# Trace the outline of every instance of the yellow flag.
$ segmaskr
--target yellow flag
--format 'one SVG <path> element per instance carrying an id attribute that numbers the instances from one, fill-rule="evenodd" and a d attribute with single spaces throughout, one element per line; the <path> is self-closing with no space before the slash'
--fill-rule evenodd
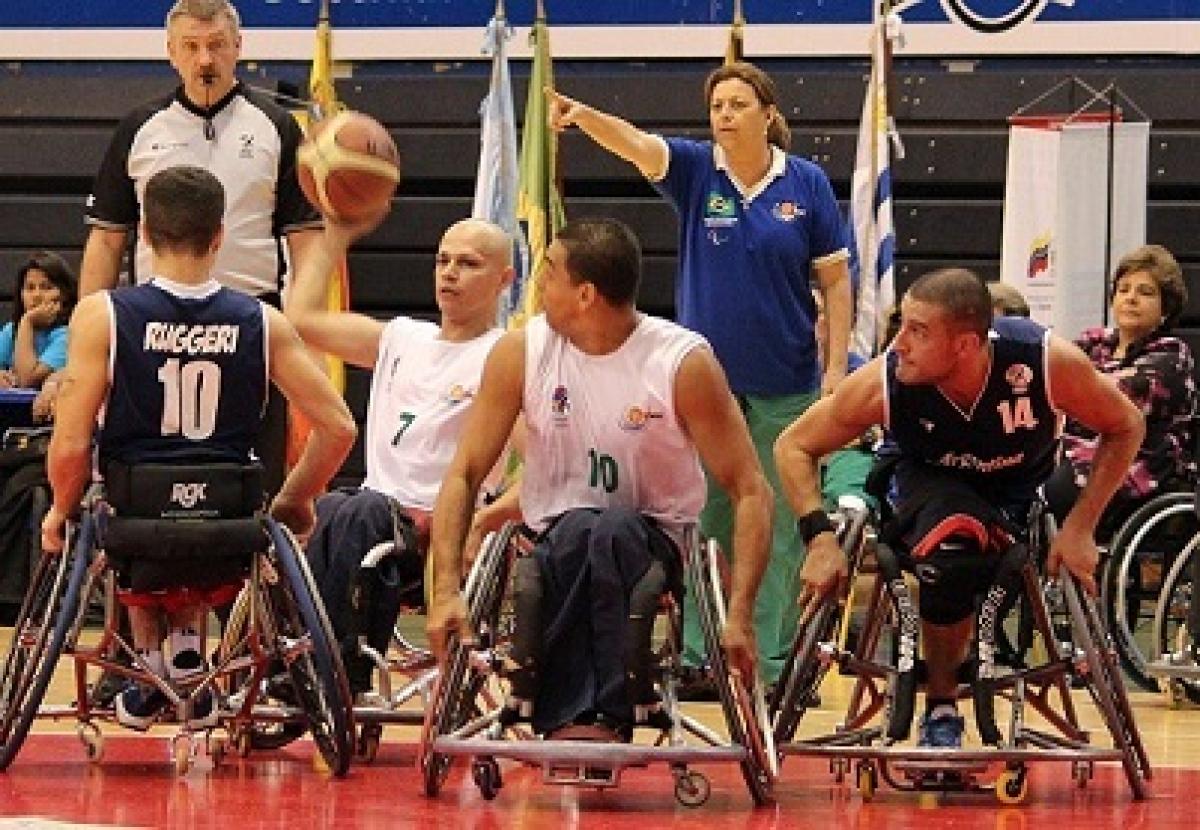
<path id="1" fill-rule="evenodd" d="M 540 282 L 546 250 L 566 218 L 556 180 L 557 162 L 557 134 L 549 127 L 549 113 L 544 89 L 554 85 L 548 33 L 543 3 L 539 0 L 531 37 L 533 57 L 522 137 L 517 214 L 518 220 L 524 223 L 529 253 L 529 274 L 524 285 L 520 287 L 520 311 L 510 318 L 509 328 L 519 328 L 541 309 Z"/>
<path id="2" fill-rule="evenodd" d="M 337 100 L 333 78 L 332 35 L 329 12 L 329 0 L 322 0 L 316 32 L 314 54 L 310 70 L 309 87 L 310 108 L 296 112 L 295 116 L 306 133 L 314 121 L 331 117 L 344 108 Z M 328 284 L 327 309 L 334 311 L 343 311 L 349 308 L 349 284 L 347 264 L 344 259 L 338 264 Z M 307 439 L 310 428 L 297 410 L 289 408 L 289 433 L 287 455 L 289 465 L 295 464 Z M 325 359 L 328 376 L 337 390 L 345 393 L 345 366 L 339 358 L 326 354 Z"/>

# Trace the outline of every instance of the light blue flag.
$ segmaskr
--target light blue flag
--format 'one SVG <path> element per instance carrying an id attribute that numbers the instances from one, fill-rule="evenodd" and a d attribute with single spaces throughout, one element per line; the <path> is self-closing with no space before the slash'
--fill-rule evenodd
<path id="1" fill-rule="evenodd" d="M 850 352 L 868 360 L 877 352 L 886 313 L 895 301 L 894 266 L 895 238 L 892 209 L 892 193 L 890 169 L 891 141 L 898 142 L 887 104 L 885 44 L 898 37 L 899 19 L 896 13 L 881 15 L 877 11 L 871 37 L 871 68 L 862 115 L 851 187 L 850 214 L 858 271 L 858 296 L 855 322 L 851 333 Z"/>
<path id="2" fill-rule="evenodd" d="M 481 106 L 481 147 L 472 212 L 473 217 L 487 219 L 507 231 L 514 240 L 514 264 L 516 275 L 510 291 L 502 296 L 497 320 L 502 326 L 520 303 L 529 270 L 527 245 L 517 219 L 517 207 L 519 174 L 516 124 L 506 48 L 506 43 L 512 32 L 506 21 L 503 5 L 498 3 L 495 16 L 488 23 L 482 52 L 492 55 L 492 71 L 489 91 Z"/>

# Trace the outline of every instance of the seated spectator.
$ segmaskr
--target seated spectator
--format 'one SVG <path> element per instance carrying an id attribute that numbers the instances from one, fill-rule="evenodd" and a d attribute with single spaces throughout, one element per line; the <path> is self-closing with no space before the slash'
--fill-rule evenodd
<path id="1" fill-rule="evenodd" d="M 1010 284 L 998 281 L 988 282 L 987 287 L 992 300 L 994 316 L 998 317 L 1003 316 L 1030 317 L 1031 311 L 1027 302 L 1019 290 Z"/>
<path id="2" fill-rule="evenodd" d="M 1196 470 L 1192 454 L 1191 420 L 1196 413 L 1196 390 L 1193 374 L 1193 358 L 1186 343 L 1170 333 L 1187 301 L 1187 291 L 1180 267 L 1170 252 L 1158 245 L 1144 245 L 1125 255 L 1118 263 L 1112 283 L 1111 309 L 1114 326 L 1085 330 L 1076 342 L 1100 371 L 1114 378 L 1121 391 L 1142 411 L 1147 429 L 1137 455 L 1109 509 L 1148 497 L 1171 479 L 1190 479 Z M 1091 473 L 1098 445 L 1097 434 L 1080 423 L 1069 419 L 1063 436 L 1064 459 L 1046 484 L 1045 495 L 1056 515 L 1064 516 Z"/>
<path id="3" fill-rule="evenodd" d="M 466 219 L 455 223 L 443 234 L 434 264 L 435 295 L 441 318 L 437 323 L 398 317 L 386 323 L 362 314 L 327 310 L 328 276 L 353 239 L 374 225 L 380 217 L 350 228 L 326 218 L 324 236 L 328 258 L 316 253 L 302 264 L 290 293 L 285 312 L 308 344 L 354 365 L 374 369 L 366 419 L 366 478 L 361 487 L 331 492 L 317 502 L 317 525 L 306 549 L 311 567 L 341 649 L 354 694 L 370 691 L 372 663 L 357 647 L 360 635 L 378 654 L 386 653 L 396 616 L 404 603 L 421 604 L 429 514 L 478 389 L 485 359 L 502 332 L 495 324 L 500 294 L 512 279 L 512 240 L 502 229 L 481 219 Z M 397 570 L 373 593 L 369 608 L 359 610 L 365 631 L 356 630 L 350 597 L 362 559 L 376 545 L 398 537 L 409 542 L 393 563 Z"/>
<path id="4" fill-rule="evenodd" d="M 65 365 L 67 353 L 67 324 L 77 300 L 77 281 L 67 263 L 57 254 L 43 251 L 32 255 L 19 269 L 14 287 L 12 320 L 0 329 L 0 388 L 40 388 L 45 378 Z"/>

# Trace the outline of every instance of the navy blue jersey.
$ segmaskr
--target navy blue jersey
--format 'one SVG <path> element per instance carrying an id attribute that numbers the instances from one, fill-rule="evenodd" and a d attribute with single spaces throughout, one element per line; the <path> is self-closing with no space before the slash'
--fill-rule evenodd
<path id="1" fill-rule="evenodd" d="M 995 504 L 1010 505 L 1029 502 L 1053 468 L 1061 420 L 1051 403 L 1047 374 L 1048 359 L 1047 330 L 1032 321 L 1019 318 L 997 318 L 990 339 L 992 363 L 983 392 L 970 411 L 963 411 L 933 385 L 906 385 L 895 376 L 897 356 L 889 352 L 886 363 L 887 427 L 903 456 L 954 473 Z"/>
<path id="2" fill-rule="evenodd" d="M 99 441 L 100 465 L 112 460 L 128 464 L 146 461 L 217 461 L 246 462 L 260 430 L 268 388 L 266 311 L 258 300 L 212 282 L 193 290 L 155 280 L 142 286 L 116 289 L 109 294 L 114 317 L 113 344 L 110 361 L 111 385 L 103 413 Z"/>

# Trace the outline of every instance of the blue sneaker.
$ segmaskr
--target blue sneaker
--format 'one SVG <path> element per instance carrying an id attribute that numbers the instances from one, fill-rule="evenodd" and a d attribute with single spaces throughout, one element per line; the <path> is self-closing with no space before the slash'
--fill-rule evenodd
<path id="1" fill-rule="evenodd" d="M 965 724 L 964 718 L 951 706 L 938 706 L 931 712 L 927 712 L 920 721 L 918 746 L 923 747 L 943 749 L 956 749 L 962 747 Z"/>
<path id="2" fill-rule="evenodd" d="M 156 687 L 134 682 L 130 682 L 126 688 L 115 699 L 116 719 L 121 725 L 141 731 L 146 731 L 169 702 L 165 694 Z"/>

